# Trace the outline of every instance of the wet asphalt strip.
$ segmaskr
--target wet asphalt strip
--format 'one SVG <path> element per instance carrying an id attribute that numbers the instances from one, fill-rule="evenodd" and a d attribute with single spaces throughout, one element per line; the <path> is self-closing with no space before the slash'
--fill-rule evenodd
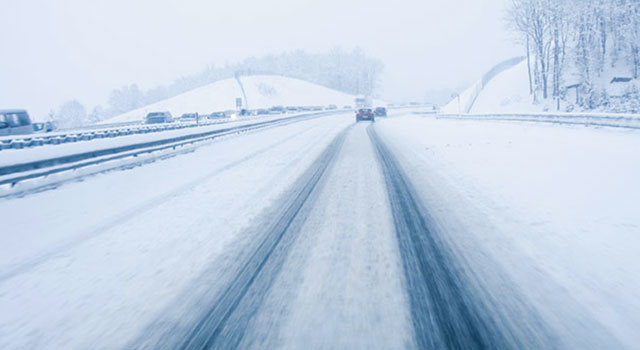
<path id="1" fill-rule="evenodd" d="M 175 325 L 168 327 L 161 321 L 151 325 L 139 338 L 130 344 L 131 348 L 170 349 L 232 349 L 238 347 L 252 318 L 257 312 L 281 269 L 289 251 L 298 236 L 300 229 L 324 184 L 323 177 L 333 163 L 342 146 L 349 127 L 339 134 L 306 172 L 296 182 L 294 186 L 284 195 L 277 208 L 271 208 L 263 217 L 272 219 L 260 223 L 259 227 L 260 234 L 251 249 L 236 259 L 235 267 L 229 268 L 228 275 L 232 276 L 226 287 L 211 300 L 201 316 L 197 317 L 195 322 L 189 325 Z M 158 329 L 164 334 L 158 335 Z"/>
<path id="2" fill-rule="evenodd" d="M 479 300 L 478 295 L 462 271 L 461 266 L 449 248 L 433 227 L 431 220 L 416 196 L 411 184 L 388 148 L 380 139 L 372 125 L 367 131 L 376 150 L 383 172 L 389 198 L 401 256 L 411 311 L 411 315 L 418 349 L 497 349 L 514 348 L 524 345 L 494 317 L 495 315 L 483 300 Z"/>

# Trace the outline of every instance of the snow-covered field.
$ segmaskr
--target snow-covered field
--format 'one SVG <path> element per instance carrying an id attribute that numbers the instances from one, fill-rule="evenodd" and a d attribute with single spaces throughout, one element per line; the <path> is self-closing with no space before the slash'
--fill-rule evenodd
<path id="1" fill-rule="evenodd" d="M 549 348 L 634 348 L 640 341 L 640 262 L 636 256 L 640 241 L 639 183 L 640 165 L 640 131 L 565 125 L 445 119 L 392 112 L 389 118 L 354 124 L 352 115 L 340 114 L 297 122 L 207 143 L 189 153 L 129 169 L 90 176 L 54 189 L 0 201 L 3 225 L 0 242 L 0 349 L 178 348 L 189 335 L 204 336 L 203 344 L 245 348 L 417 348 L 420 334 L 445 329 L 441 323 L 453 322 L 452 335 L 485 319 L 497 320 L 488 329 L 506 337 L 522 335 L 520 345 L 544 344 Z M 458 306 L 470 313 L 485 312 L 479 320 L 437 311 L 449 305 L 426 306 L 433 314 L 415 315 L 415 297 L 432 302 L 438 297 L 407 286 L 427 267 L 417 264 L 399 242 L 398 204 L 393 199 L 387 170 L 375 133 L 401 168 L 420 203 L 407 208 L 420 208 L 431 229 L 426 234 L 441 238 L 455 260 L 439 291 L 458 296 L 447 288 L 466 280 L 476 292 Z M 271 231 L 277 233 L 273 249 L 267 249 Z"/>

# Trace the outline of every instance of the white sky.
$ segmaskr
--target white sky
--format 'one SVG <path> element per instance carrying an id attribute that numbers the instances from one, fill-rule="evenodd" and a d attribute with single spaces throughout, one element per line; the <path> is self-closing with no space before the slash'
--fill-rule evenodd
<path id="1" fill-rule="evenodd" d="M 393 100 L 422 98 L 427 90 L 457 87 L 471 83 L 494 64 L 521 53 L 510 40 L 502 21 L 507 0 L 315 0 L 90 0 L 0 0 L 1 27 L 0 32 L 0 108 L 27 108 L 32 114 L 41 115 L 74 97 L 90 108 L 96 104 L 104 104 L 110 91 L 125 84 L 136 83 L 144 89 L 171 82 L 181 76 L 198 72 L 211 63 L 236 62 L 248 56 L 282 52 L 299 48 L 311 51 L 325 51 L 337 45 L 347 50 L 360 45 L 369 55 L 382 59 L 385 65 L 384 97 Z"/>

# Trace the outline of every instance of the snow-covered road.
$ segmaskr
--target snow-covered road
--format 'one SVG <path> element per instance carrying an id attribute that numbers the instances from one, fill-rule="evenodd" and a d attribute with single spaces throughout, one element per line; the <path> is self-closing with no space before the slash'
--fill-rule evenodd
<path id="1" fill-rule="evenodd" d="M 186 154 L 126 170 L 101 174 L 51 190 L 0 201 L 3 229 L 0 240 L 0 349 L 265 348 L 575 348 L 632 347 L 640 342 L 635 330 L 640 326 L 640 264 L 635 253 L 640 246 L 640 216 L 633 201 L 640 197 L 638 149 L 640 132 L 563 126 L 451 120 L 397 114 L 376 123 L 353 123 L 352 115 L 327 116 L 215 141 Z"/>

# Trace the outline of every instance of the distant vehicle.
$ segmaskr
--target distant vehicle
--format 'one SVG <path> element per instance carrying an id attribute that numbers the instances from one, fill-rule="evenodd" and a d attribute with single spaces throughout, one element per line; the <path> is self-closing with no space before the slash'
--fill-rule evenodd
<path id="1" fill-rule="evenodd" d="M 352 109 L 352 106 L 346 105 L 342 107 L 344 108 L 342 109 Z"/>
<path id="2" fill-rule="evenodd" d="M 198 114 L 196 113 L 185 113 L 181 115 L 179 119 L 181 121 L 196 121 L 198 118 Z"/>
<path id="3" fill-rule="evenodd" d="M 269 114 L 269 110 L 265 109 L 258 109 L 256 112 L 257 115 L 265 115 Z"/>
<path id="4" fill-rule="evenodd" d="M 57 123 L 52 121 L 48 121 L 44 123 L 44 131 L 47 132 L 51 132 L 57 129 Z"/>
<path id="5" fill-rule="evenodd" d="M 370 97 L 369 96 L 361 95 L 359 96 L 357 96 L 354 101 L 356 108 L 366 108 L 371 106 L 372 105 L 372 101 Z"/>
<path id="6" fill-rule="evenodd" d="M 270 114 L 278 114 L 285 113 L 285 108 L 282 106 L 274 106 L 270 108 L 269 111 Z"/>
<path id="7" fill-rule="evenodd" d="M 32 124 L 34 132 L 38 133 L 43 132 L 45 132 L 45 123 L 34 123 Z"/>
<path id="8" fill-rule="evenodd" d="M 374 111 L 375 116 L 382 116 L 386 117 L 387 116 L 387 112 L 386 108 L 382 107 L 376 107 Z"/>
<path id="9" fill-rule="evenodd" d="M 297 107 L 293 106 L 289 106 L 287 107 L 286 108 L 286 112 L 290 113 L 295 112 L 296 112 L 300 109 Z"/>
<path id="10" fill-rule="evenodd" d="M 225 118 L 228 116 L 224 113 L 226 112 L 212 112 L 208 117 L 210 119 L 214 119 Z"/>
<path id="11" fill-rule="evenodd" d="M 146 124 L 154 124 L 169 123 L 173 121 L 173 120 L 172 116 L 170 112 L 152 112 L 148 114 L 147 115 L 144 122 Z"/>
<path id="12" fill-rule="evenodd" d="M 323 109 L 323 107 L 321 106 L 314 106 L 310 108 L 313 110 L 311 111 L 322 111 Z"/>
<path id="13" fill-rule="evenodd" d="M 326 110 L 336 110 L 337 108 L 337 106 L 333 104 L 328 105 L 325 109 Z"/>
<path id="14" fill-rule="evenodd" d="M 373 110 L 369 108 L 361 108 L 357 110 L 356 115 L 356 122 L 358 122 L 362 120 L 370 120 L 375 123 L 375 116 Z"/>
<path id="15" fill-rule="evenodd" d="M 35 132 L 34 127 L 31 122 L 31 120 L 26 110 L 0 110 L 0 136 L 10 135 L 14 135 L 31 134 Z"/>

